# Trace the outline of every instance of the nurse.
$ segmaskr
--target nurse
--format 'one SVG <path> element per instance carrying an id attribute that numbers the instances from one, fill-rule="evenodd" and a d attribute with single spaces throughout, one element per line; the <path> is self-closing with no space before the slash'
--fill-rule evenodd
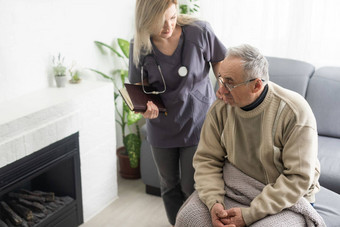
<path id="1" fill-rule="evenodd" d="M 146 120 L 149 141 L 152 147 L 152 152 L 159 174 L 161 186 L 161 193 L 169 222 L 175 226 L 176 215 L 179 209 L 188 196 L 194 191 L 194 185 L 192 159 L 198 144 L 202 125 L 209 107 L 216 98 L 208 75 L 211 65 L 216 77 L 219 65 L 226 55 L 226 49 L 216 36 L 207 22 L 197 20 L 186 15 L 177 15 L 177 0 L 137 0 L 135 12 L 135 35 L 130 47 L 129 79 L 130 83 L 139 83 L 145 85 L 151 85 L 161 97 L 168 111 L 167 115 L 160 114 L 157 107 L 151 102 L 147 102 L 147 110 L 142 114 Z"/>

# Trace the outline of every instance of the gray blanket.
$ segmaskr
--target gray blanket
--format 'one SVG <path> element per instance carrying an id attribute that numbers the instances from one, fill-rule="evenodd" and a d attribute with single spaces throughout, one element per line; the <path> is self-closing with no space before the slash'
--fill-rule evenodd
<path id="1" fill-rule="evenodd" d="M 261 192 L 264 186 L 262 183 L 246 175 L 229 163 L 227 161 L 222 172 L 229 174 L 224 174 L 223 176 L 225 183 L 225 192 L 226 190 L 225 203 L 227 209 L 234 207 L 245 207 L 249 206 L 251 201 Z M 319 226 L 321 227 L 326 226 L 322 218 L 310 204 L 303 197 L 293 206 L 284 210 L 277 214 L 268 216 L 250 225 L 253 227 L 278 226 L 286 227 L 287 226 L 306 227 Z M 178 213 L 176 221 L 176 227 L 208 227 L 212 226 L 210 213 L 206 206 L 201 201 L 196 190 L 187 200 Z"/>

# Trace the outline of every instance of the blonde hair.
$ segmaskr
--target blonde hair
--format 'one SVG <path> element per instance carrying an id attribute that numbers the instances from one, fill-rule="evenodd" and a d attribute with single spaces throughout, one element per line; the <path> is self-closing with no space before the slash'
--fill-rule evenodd
<path id="1" fill-rule="evenodd" d="M 134 38 L 133 61 L 137 68 L 140 61 L 140 56 L 150 54 L 152 51 L 152 45 L 150 39 L 151 35 L 158 33 L 161 29 L 164 23 L 164 14 L 167 9 L 172 5 L 170 4 L 175 4 L 178 12 L 178 4 L 177 0 L 136 0 L 135 17 L 135 33 Z M 177 18 L 177 25 L 183 26 L 194 23 L 197 19 L 187 15 L 179 14 Z"/>

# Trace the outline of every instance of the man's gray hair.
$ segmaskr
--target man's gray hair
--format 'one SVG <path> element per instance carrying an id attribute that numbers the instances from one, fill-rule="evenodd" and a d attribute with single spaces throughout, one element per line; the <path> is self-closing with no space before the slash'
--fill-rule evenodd
<path id="1" fill-rule="evenodd" d="M 269 65 L 267 59 L 260 53 L 258 49 L 248 44 L 244 44 L 242 45 L 228 48 L 227 54 L 226 57 L 234 57 L 241 58 L 242 60 L 244 70 L 246 74 L 246 78 L 243 79 L 247 80 L 256 78 L 260 78 L 264 80 L 265 80 L 265 84 L 269 81 L 268 66 Z"/>

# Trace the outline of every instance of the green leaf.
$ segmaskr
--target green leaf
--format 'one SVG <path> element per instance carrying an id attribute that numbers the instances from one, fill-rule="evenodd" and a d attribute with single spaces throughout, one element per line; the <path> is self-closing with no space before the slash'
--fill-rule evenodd
<path id="1" fill-rule="evenodd" d="M 138 135 L 134 133 L 129 133 L 124 139 L 124 141 L 125 147 L 128 153 L 131 168 L 137 168 L 139 163 L 140 155 L 141 140 L 138 136 Z"/>
<path id="2" fill-rule="evenodd" d="M 131 125 L 137 123 L 141 118 L 142 120 L 142 115 L 140 113 L 136 113 L 133 111 L 129 110 L 128 117 L 127 116 L 128 124 L 129 125 Z"/>
<path id="3" fill-rule="evenodd" d="M 116 92 L 114 92 L 114 100 L 116 100 L 119 96 L 120 95 Z"/>
<path id="4" fill-rule="evenodd" d="M 124 101 L 123 103 L 123 111 L 127 113 L 129 113 L 129 111 L 131 111 L 128 106 Z"/>
<path id="5" fill-rule="evenodd" d="M 94 42 L 99 50 L 100 50 L 101 54 L 106 55 L 107 53 L 104 49 L 102 44 L 100 44 L 102 43 L 98 41 L 94 41 Z"/>
<path id="6" fill-rule="evenodd" d="M 128 76 L 128 70 L 126 70 L 122 69 L 123 70 L 120 70 L 121 80 L 124 84 L 125 80 Z"/>
<path id="7" fill-rule="evenodd" d="M 112 47 L 111 46 L 101 42 L 97 41 L 95 41 L 95 43 L 98 47 L 102 47 L 98 49 L 104 50 L 101 48 L 104 47 L 105 47 L 109 49 L 119 57 L 122 58 L 124 58 L 121 54 Z"/>
<path id="8" fill-rule="evenodd" d="M 105 78 L 111 80 L 113 80 L 113 78 L 97 70 L 93 69 L 90 68 L 91 71 L 95 72 Z"/>
<path id="9" fill-rule="evenodd" d="M 188 10 L 188 6 L 185 4 L 180 4 L 179 9 L 180 7 L 180 13 L 183 14 L 187 14 Z"/>
<path id="10" fill-rule="evenodd" d="M 129 58 L 129 53 L 130 43 L 126 40 L 119 38 L 117 39 L 118 43 L 119 46 L 126 58 Z"/>
<path id="11" fill-rule="evenodd" d="M 116 69 L 112 71 L 112 74 L 115 75 L 117 74 L 120 75 L 121 69 Z"/>

